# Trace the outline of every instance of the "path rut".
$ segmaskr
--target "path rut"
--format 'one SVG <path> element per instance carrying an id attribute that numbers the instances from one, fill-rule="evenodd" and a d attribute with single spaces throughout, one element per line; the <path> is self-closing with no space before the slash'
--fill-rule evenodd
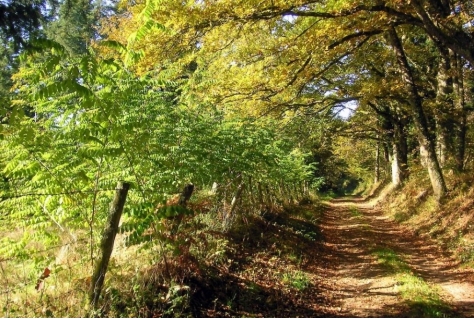
<path id="1" fill-rule="evenodd" d="M 378 262 L 373 253 L 375 249 L 387 248 L 396 252 L 409 266 L 415 275 L 438 287 L 440 297 L 453 308 L 449 316 L 474 317 L 474 273 L 472 269 L 461 269 L 458 263 L 441 250 L 434 242 L 427 237 L 418 236 L 401 225 L 383 216 L 382 212 L 359 199 L 339 199 L 327 203 L 327 208 L 323 215 L 320 225 L 324 240 L 323 254 L 324 264 L 328 265 L 327 274 L 330 288 L 327 292 L 331 301 L 331 309 L 337 316 L 364 317 L 409 317 L 417 315 L 409 304 L 404 302 L 399 294 L 400 288 L 395 276 Z"/>

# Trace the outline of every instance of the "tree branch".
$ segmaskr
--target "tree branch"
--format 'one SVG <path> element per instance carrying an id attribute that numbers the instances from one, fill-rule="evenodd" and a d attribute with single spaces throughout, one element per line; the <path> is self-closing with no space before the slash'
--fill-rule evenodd
<path id="1" fill-rule="evenodd" d="M 363 11 L 370 12 L 384 12 L 390 15 L 398 18 L 405 22 L 418 25 L 422 25 L 422 21 L 411 15 L 396 10 L 383 4 L 381 5 L 373 5 L 375 6 L 361 5 L 357 6 L 350 9 L 343 10 L 337 13 L 321 12 L 312 11 L 294 10 L 288 10 L 282 14 L 285 15 L 301 17 L 310 17 L 329 18 L 333 18 L 346 17 Z"/>
<path id="2" fill-rule="evenodd" d="M 342 38 L 328 46 L 329 50 L 334 48 L 339 45 L 350 40 L 354 38 L 358 38 L 359 37 L 364 36 L 367 38 L 363 40 L 365 41 L 369 39 L 371 36 L 383 33 L 385 31 L 383 30 L 373 30 L 369 31 L 360 31 L 353 34 L 350 34 Z"/>

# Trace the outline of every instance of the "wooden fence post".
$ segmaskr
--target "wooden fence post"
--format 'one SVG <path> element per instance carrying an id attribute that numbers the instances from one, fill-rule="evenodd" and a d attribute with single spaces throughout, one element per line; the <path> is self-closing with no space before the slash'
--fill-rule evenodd
<path id="1" fill-rule="evenodd" d="M 191 197 L 193 193 L 194 189 L 194 184 L 190 183 L 191 184 L 188 184 L 184 187 L 179 199 L 178 204 L 178 205 L 182 207 L 186 207 L 188 201 Z M 181 213 L 176 216 L 172 219 L 173 221 L 172 223 L 171 234 L 176 234 L 178 231 L 180 225 L 184 217 L 185 216 Z"/>
<path id="2" fill-rule="evenodd" d="M 260 206 L 260 213 L 265 205 L 264 196 L 261 183 L 259 182 L 257 182 L 257 186 L 259 202 Z"/>
<path id="3" fill-rule="evenodd" d="M 211 187 L 211 192 L 212 194 L 216 194 L 218 190 L 219 184 L 217 182 L 213 182 L 212 189 Z"/>
<path id="4" fill-rule="evenodd" d="M 110 206 L 109 214 L 105 229 L 102 238 L 100 246 L 101 250 L 101 258 L 96 264 L 94 272 L 91 280 L 91 284 L 89 292 L 89 301 L 93 311 L 96 309 L 104 281 L 109 261 L 113 250 L 114 242 L 118 229 L 120 219 L 122 214 L 130 184 L 125 182 L 118 182 L 114 198 Z"/>
<path id="5" fill-rule="evenodd" d="M 245 184 L 243 180 L 241 174 L 237 179 L 237 180 L 239 184 L 232 200 L 230 209 L 228 213 L 224 215 L 223 223 L 223 227 L 227 229 L 230 225 L 232 219 L 242 195 L 242 193 L 245 187 Z"/>

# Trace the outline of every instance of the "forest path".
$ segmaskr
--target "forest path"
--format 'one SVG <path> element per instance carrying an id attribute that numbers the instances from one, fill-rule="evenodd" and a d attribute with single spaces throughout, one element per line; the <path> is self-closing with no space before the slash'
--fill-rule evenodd
<path id="1" fill-rule="evenodd" d="M 329 267 L 328 278 L 333 288 L 328 294 L 337 316 L 364 317 L 384 317 L 441 316 L 474 317 L 474 272 L 470 269 L 460 269 L 458 264 L 440 249 L 431 239 L 418 236 L 399 224 L 383 216 L 382 212 L 373 208 L 361 199 L 353 198 L 351 199 L 337 199 L 325 204 L 327 208 L 321 218 L 320 225 L 323 236 L 323 257 Z M 415 278 L 415 276 L 422 279 L 429 291 L 428 297 L 422 293 L 414 292 L 406 278 Z M 380 256 L 385 256 L 386 265 L 381 263 Z M 411 275 L 403 277 L 403 270 Z"/>

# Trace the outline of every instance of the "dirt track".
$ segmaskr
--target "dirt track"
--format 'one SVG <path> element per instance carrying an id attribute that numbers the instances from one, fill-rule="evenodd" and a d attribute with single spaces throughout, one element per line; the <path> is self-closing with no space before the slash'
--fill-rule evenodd
<path id="1" fill-rule="evenodd" d="M 393 273 L 379 263 L 373 253 L 376 249 L 391 249 L 404 260 L 415 275 L 422 278 L 438 290 L 441 299 L 451 306 L 447 316 L 474 317 L 474 274 L 472 270 L 460 269 L 455 261 L 446 256 L 430 239 L 417 236 L 398 224 L 383 216 L 381 212 L 372 208 L 367 204 L 358 199 L 340 199 L 327 203 L 327 208 L 323 215 L 320 225 L 323 236 L 323 262 L 327 267 L 327 297 L 331 300 L 330 307 L 335 316 L 366 317 L 410 317 L 420 315 L 416 307 L 405 302 L 399 294 L 400 286 Z"/>

